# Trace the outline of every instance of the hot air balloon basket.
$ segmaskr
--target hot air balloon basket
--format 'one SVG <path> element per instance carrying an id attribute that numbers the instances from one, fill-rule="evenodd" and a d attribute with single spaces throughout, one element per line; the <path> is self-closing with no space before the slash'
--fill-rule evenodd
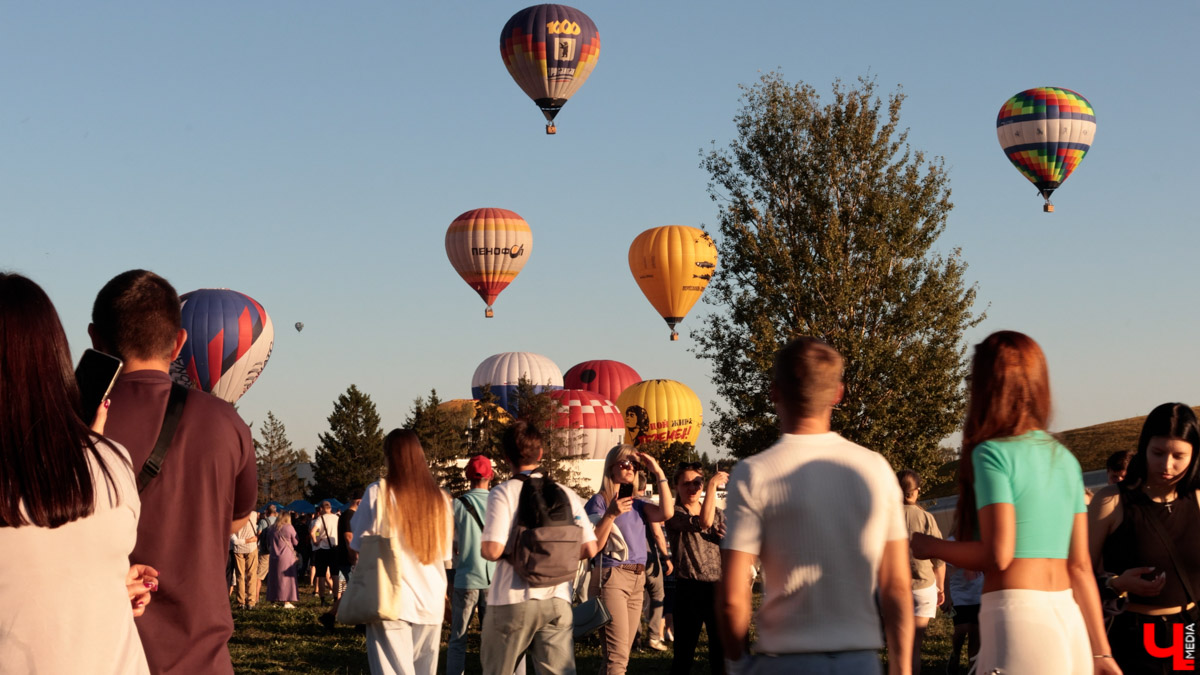
<path id="1" fill-rule="evenodd" d="M 1053 213 L 1054 211 L 1054 205 L 1050 203 L 1046 203 L 1043 207 L 1043 211 L 1047 213 Z"/>
<path id="2" fill-rule="evenodd" d="M 546 124 L 546 135 L 556 135 L 556 126 L 552 124 Z"/>

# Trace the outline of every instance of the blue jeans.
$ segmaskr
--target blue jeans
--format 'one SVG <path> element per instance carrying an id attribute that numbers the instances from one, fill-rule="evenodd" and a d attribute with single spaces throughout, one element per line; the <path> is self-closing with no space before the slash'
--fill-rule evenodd
<path id="1" fill-rule="evenodd" d="M 481 626 L 486 608 L 487 589 L 468 589 L 452 588 L 451 599 L 452 618 L 447 653 L 447 675 L 464 675 L 465 665 L 468 627 L 472 616 L 477 608 L 479 612 Z"/>

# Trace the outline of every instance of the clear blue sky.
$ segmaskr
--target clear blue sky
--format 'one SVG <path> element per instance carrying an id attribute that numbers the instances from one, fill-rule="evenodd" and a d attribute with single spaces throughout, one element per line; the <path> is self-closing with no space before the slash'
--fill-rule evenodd
<path id="1" fill-rule="evenodd" d="M 4 3 L 0 10 L 0 268 L 26 273 L 44 286 L 58 306 L 76 356 L 87 346 L 85 330 L 94 293 L 114 274 L 136 266 L 154 269 L 183 291 L 215 286 L 235 288 L 261 301 L 276 323 L 275 351 L 263 375 L 239 405 L 248 422 L 275 411 L 297 446 L 313 451 L 336 397 L 353 382 L 375 399 L 387 429 L 402 424 L 413 399 L 435 388 L 443 398 L 469 397 L 471 375 L 481 359 L 501 351 L 535 351 L 553 358 L 563 370 L 584 359 L 613 358 L 630 364 L 645 377 L 680 379 L 708 402 L 716 397 L 709 363 L 695 358 L 689 334 L 713 308 L 699 303 L 683 324 L 678 344 L 639 291 L 625 263 L 629 242 L 644 229 L 672 223 L 715 228 L 717 207 L 707 198 L 699 151 L 731 140 L 741 84 L 772 68 L 827 93 L 831 81 L 871 73 L 886 93 L 901 84 L 908 97 L 902 116 L 914 147 L 947 159 L 955 207 L 938 249 L 961 248 L 988 319 L 968 336 L 974 342 L 996 329 L 1020 329 L 1039 339 L 1049 356 L 1059 429 L 1137 415 L 1168 399 L 1200 404 L 1196 186 L 1199 6 L 1196 2 L 1129 3 L 621 2 L 578 4 L 598 25 L 603 45 L 597 68 L 559 117 L 559 135 L 545 137 L 541 115 L 509 77 L 498 55 L 499 30 L 521 2 Z M 999 105 L 1018 90 L 1045 85 L 1069 87 L 1089 98 L 1098 113 L 1097 139 L 1083 164 L 1055 195 L 1056 214 L 1043 214 L 1033 187 L 1002 156 L 993 127 Z M 443 233 L 456 214 L 482 205 L 515 209 L 534 228 L 533 254 L 518 280 L 499 298 L 493 320 L 444 258 Z"/>

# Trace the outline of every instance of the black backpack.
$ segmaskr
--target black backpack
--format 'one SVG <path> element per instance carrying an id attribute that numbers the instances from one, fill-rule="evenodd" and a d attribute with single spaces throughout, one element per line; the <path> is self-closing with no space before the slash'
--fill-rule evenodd
<path id="1" fill-rule="evenodd" d="M 549 587 L 574 579 L 579 564 L 583 530 L 575 521 L 571 504 L 563 488 L 546 476 L 517 474 L 512 477 L 523 482 L 518 502 L 516 521 L 505 549 L 505 556 L 516 572 L 530 587 Z"/>

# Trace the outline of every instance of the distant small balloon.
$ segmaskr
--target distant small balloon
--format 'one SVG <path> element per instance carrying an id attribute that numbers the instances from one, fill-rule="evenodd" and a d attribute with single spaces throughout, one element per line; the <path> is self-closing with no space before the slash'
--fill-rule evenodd
<path id="1" fill-rule="evenodd" d="M 294 325 L 297 332 L 301 332 L 304 328 L 304 324 L 301 322 L 296 322 Z"/>

